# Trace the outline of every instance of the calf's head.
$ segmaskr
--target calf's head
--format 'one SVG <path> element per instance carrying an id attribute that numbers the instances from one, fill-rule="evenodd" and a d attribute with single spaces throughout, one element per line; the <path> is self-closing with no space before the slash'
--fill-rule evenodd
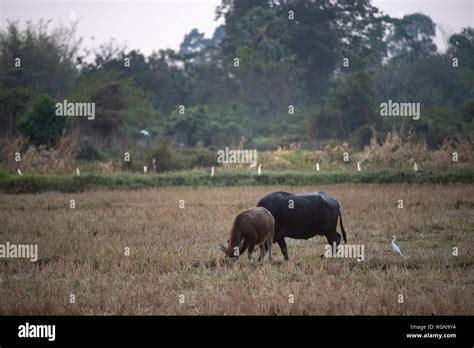
<path id="1" fill-rule="evenodd" d="M 226 257 L 234 258 L 238 258 L 240 255 L 240 249 L 242 245 L 242 241 L 237 242 L 237 241 L 232 242 L 232 238 L 231 237 L 228 241 L 228 246 L 226 247 L 222 244 L 220 244 L 220 250 L 221 250 L 225 253 Z"/>
<path id="2" fill-rule="evenodd" d="M 234 258 L 238 258 L 240 256 L 240 252 L 243 242 L 243 229 L 246 227 L 237 221 L 239 220 L 236 218 L 233 225 L 229 235 L 228 244 L 227 248 L 221 243 L 220 248 L 226 255 L 226 257 Z"/>

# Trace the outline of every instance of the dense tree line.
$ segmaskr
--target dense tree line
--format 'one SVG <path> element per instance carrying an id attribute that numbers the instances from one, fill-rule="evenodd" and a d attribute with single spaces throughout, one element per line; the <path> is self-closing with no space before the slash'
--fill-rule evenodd
<path id="1" fill-rule="evenodd" d="M 21 29 L 20 23 L 11 23 L 0 35 L 0 136 L 5 137 L 21 132 L 30 137 L 32 142 L 50 144 L 63 128 L 78 128 L 96 147 L 108 151 L 145 140 L 141 130 L 147 130 L 153 143 L 165 138 L 171 146 L 186 148 L 198 146 L 213 148 L 238 144 L 263 148 L 295 142 L 311 147 L 332 139 L 345 139 L 361 147 L 367 143 L 373 128 L 382 133 L 395 129 L 429 139 L 430 146 L 439 146 L 446 137 L 472 130 L 474 112 L 474 28 L 467 28 L 449 37 L 447 52 L 439 52 L 434 42 L 436 25 L 428 16 L 418 13 L 399 18 L 392 18 L 379 12 L 368 0 L 339 2 L 323 0 L 300 1 L 294 0 L 223 0 L 216 10 L 216 16 L 225 18 L 225 24 L 217 28 L 213 36 L 208 39 L 195 28 L 185 36 L 179 50 L 159 50 L 147 56 L 136 50 L 130 50 L 110 43 L 93 52 L 81 54 L 81 40 L 75 38 L 75 27 L 50 30 L 47 21 Z M 93 123 L 73 118 L 64 123 L 38 122 L 41 114 L 51 109 L 52 102 L 64 100 L 96 103 L 96 117 Z M 422 113 L 420 120 L 381 118 L 378 105 L 388 100 L 421 103 Z M 40 131 L 41 125 L 52 128 Z"/>

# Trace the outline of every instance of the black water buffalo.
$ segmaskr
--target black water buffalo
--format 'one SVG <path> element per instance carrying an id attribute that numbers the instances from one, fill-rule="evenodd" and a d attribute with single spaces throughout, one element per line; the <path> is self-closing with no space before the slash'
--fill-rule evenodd
<path id="1" fill-rule="evenodd" d="M 271 212 L 275 219 L 275 230 L 273 243 L 277 242 L 282 250 L 285 260 L 288 260 L 288 252 L 284 237 L 296 239 L 308 239 L 318 235 L 326 236 L 328 242 L 331 246 L 335 241 L 339 246 L 341 235 L 336 231 L 338 216 L 340 219 L 340 226 L 344 242 L 346 242 L 346 234 L 343 226 L 339 203 L 333 198 L 323 192 L 315 192 L 299 194 L 294 194 L 286 192 L 274 192 L 262 198 L 256 206 L 264 207 Z"/>

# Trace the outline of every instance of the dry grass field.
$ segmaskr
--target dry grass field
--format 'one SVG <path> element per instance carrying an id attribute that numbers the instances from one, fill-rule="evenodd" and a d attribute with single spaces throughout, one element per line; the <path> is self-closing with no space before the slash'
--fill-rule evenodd
<path id="1" fill-rule="evenodd" d="M 225 243 L 234 217 L 239 211 L 254 206 L 262 196 L 276 190 L 303 192 L 316 190 L 309 187 L 168 188 L 130 191 L 92 191 L 78 194 L 48 193 L 33 195 L 0 195 L 0 243 L 38 244 L 39 260 L 35 263 L 25 259 L 0 259 L 0 314 L 126 314 L 205 315 L 218 314 L 405 315 L 412 314 L 459 315 L 474 314 L 474 185 L 393 185 L 332 185 L 316 188 L 327 192 L 340 201 L 349 244 L 365 244 L 365 261 L 359 263 L 354 259 L 320 259 L 326 240 L 319 236 L 305 241 L 288 241 L 290 261 L 285 263 L 277 244 L 273 263 L 249 264 L 246 255 L 235 262 L 223 262 L 223 253 L 216 248 L 219 242 Z M 406 260 L 390 252 L 391 235 L 396 235 L 398 244 L 406 256 Z M 77 209 L 69 209 L 70 198 L 75 200 Z M 396 203 L 401 198 L 405 207 L 399 210 Z M 459 247 L 459 256 L 453 256 L 453 247 Z M 184 209 L 179 208 L 179 200 L 184 200 Z M 403 294 L 403 303 L 399 303 L 399 294 Z M 76 303 L 70 303 L 72 293 Z M 128 246 L 131 255 L 125 255 Z"/>

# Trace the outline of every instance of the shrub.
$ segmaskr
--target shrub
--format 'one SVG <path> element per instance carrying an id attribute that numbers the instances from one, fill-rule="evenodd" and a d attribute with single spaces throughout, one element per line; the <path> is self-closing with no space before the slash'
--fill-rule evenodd
<path id="1" fill-rule="evenodd" d="M 99 160 L 104 160 L 105 156 L 94 146 L 90 144 L 86 144 L 78 148 L 76 157 L 77 159 L 90 161 Z"/>
<path id="2" fill-rule="evenodd" d="M 63 134 L 59 139 L 54 147 L 46 147 L 46 145 L 35 146 L 31 145 L 27 147 L 27 143 L 25 138 L 21 136 L 4 140 L 3 157 L 3 167 L 11 172 L 16 172 L 17 168 L 25 172 L 46 173 L 62 173 L 72 171 L 75 165 L 75 156 L 79 137 L 78 130 L 70 134 Z M 15 162 L 15 155 L 18 151 L 21 155 L 21 161 Z"/>
<path id="3" fill-rule="evenodd" d="M 162 140 L 158 145 L 158 147 L 151 153 L 148 166 L 157 172 L 161 172 L 165 171 L 181 169 L 182 164 L 176 153 L 171 149 L 170 142 L 167 140 Z"/>
<path id="4" fill-rule="evenodd" d="M 404 140 L 396 133 L 388 133 L 384 142 L 381 145 L 377 140 L 376 135 L 374 134 L 369 145 L 364 148 L 361 159 L 368 162 L 377 167 L 388 167 L 402 169 L 410 168 L 416 162 L 420 163 L 424 162 L 425 163 L 430 160 L 430 153 L 424 140 L 415 141 L 413 140 Z"/>
<path id="5" fill-rule="evenodd" d="M 432 153 L 432 158 L 433 164 L 437 167 L 447 167 L 453 164 L 453 155 L 455 151 L 458 155 L 458 164 L 463 165 L 467 165 L 469 168 L 474 162 L 474 152 L 473 147 L 474 139 L 471 137 L 467 137 L 459 136 L 453 139 L 446 139 L 441 147 L 437 150 Z"/>
<path id="6" fill-rule="evenodd" d="M 35 98 L 31 107 L 24 116 L 19 125 L 19 130 L 27 137 L 32 144 L 37 146 L 42 145 L 50 146 L 55 144 L 57 140 L 61 135 L 66 125 L 66 117 L 57 117 L 55 114 L 55 104 L 53 99 L 48 94 L 44 94 Z"/>
<path id="7" fill-rule="evenodd" d="M 190 149 L 179 149 L 173 148 L 168 140 L 162 140 L 158 145 L 158 147 L 149 155 L 148 166 L 157 172 L 161 172 L 195 168 L 212 166 L 216 164 L 216 155 L 214 152 L 199 145 Z"/>

